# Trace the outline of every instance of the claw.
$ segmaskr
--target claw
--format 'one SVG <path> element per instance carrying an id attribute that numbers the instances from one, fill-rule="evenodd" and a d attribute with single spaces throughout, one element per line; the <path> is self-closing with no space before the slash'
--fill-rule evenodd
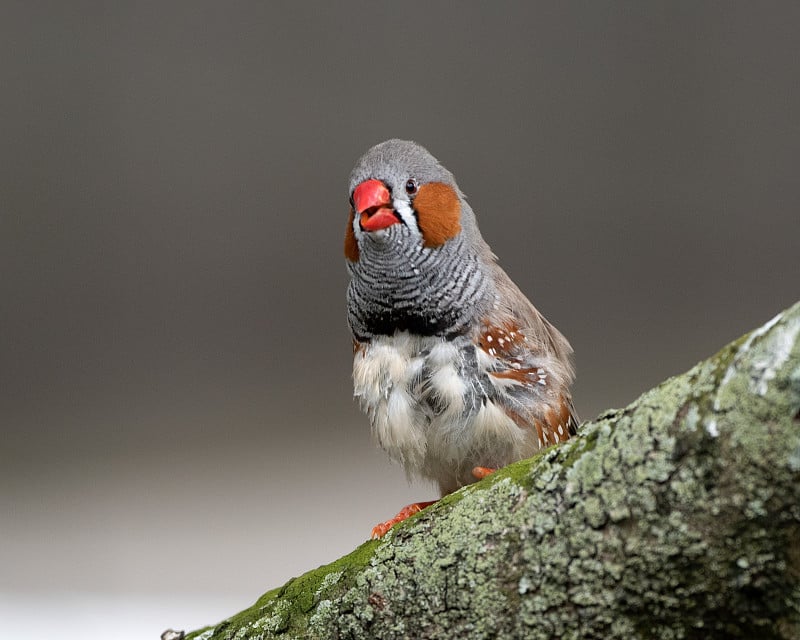
<path id="1" fill-rule="evenodd" d="M 420 502 L 409 504 L 402 509 L 392 518 L 373 527 L 371 534 L 371 539 L 377 539 L 381 538 L 396 524 L 419 512 L 426 507 L 437 502 L 435 501 Z"/>

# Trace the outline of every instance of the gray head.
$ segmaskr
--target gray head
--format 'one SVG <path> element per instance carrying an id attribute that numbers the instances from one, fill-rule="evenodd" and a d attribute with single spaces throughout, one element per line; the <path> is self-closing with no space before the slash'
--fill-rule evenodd
<path id="1" fill-rule="evenodd" d="M 353 216 L 348 226 L 346 256 L 354 262 L 359 250 L 368 249 L 373 242 L 385 243 L 401 233 L 392 226 L 399 225 L 411 232 L 409 239 L 429 248 L 439 247 L 463 233 L 471 243 L 482 244 L 474 215 L 452 174 L 422 146 L 412 141 L 390 139 L 371 148 L 360 158 L 350 175 L 349 193 Z"/>
<path id="2" fill-rule="evenodd" d="M 457 190 L 455 181 L 451 173 L 445 168 L 423 147 L 415 142 L 396 139 L 391 139 L 371 147 L 359 160 L 350 175 L 350 191 L 351 195 L 358 184 L 369 179 L 375 178 L 385 181 L 387 185 L 399 192 L 403 191 L 407 180 L 413 178 L 420 184 L 432 182 L 442 182 Z"/>
<path id="3" fill-rule="evenodd" d="M 480 236 L 473 213 L 450 172 L 424 148 L 414 142 L 392 139 L 374 146 L 363 155 L 351 173 L 349 189 L 351 209 L 345 240 L 345 251 L 352 280 L 348 292 L 348 306 L 351 329 L 358 338 L 406 329 L 424 335 L 447 335 L 461 330 L 485 294 L 484 273 L 487 259 L 491 263 L 491 254 Z"/>

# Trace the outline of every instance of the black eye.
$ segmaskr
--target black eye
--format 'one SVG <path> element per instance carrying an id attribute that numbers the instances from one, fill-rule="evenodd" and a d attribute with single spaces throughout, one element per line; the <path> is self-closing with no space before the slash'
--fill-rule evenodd
<path id="1" fill-rule="evenodd" d="M 408 195 L 414 195 L 418 189 L 418 185 L 416 179 L 410 177 L 405 184 L 405 190 Z"/>

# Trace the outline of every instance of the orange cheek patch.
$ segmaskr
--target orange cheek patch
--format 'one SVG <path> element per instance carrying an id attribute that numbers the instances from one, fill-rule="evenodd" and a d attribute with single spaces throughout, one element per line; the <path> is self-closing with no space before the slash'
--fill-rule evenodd
<path id="1" fill-rule="evenodd" d="M 414 207 L 418 214 L 418 223 L 424 239 L 424 247 L 437 247 L 442 245 L 448 240 L 456 236 L 461 231 L 460 218 L 461 209 L 459 199 L 455 191 L 448 185 L 441 183 L 429 183 L 421 186 L 414 200 Z"/>
<path id="2" fill-rule="evenodd" d="M 359 250 L 353 229 L 354 219 L 354 212 L 351 207 L 345 234 L 344 247 L 344 253 L 346 258 L 351 262 L 356 262 L 359 258 Z"/>

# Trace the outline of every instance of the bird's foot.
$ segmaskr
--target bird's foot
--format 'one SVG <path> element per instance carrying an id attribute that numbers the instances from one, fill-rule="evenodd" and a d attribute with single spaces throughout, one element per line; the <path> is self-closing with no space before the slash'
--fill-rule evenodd
<path id="1" fill-rule="evenodd" d="M 409 504 L 402 509 L 392 518 L 373 527 L 371 534 L 371 539 L 377 539 L 381 538 L 396 524 L 419 512 L 426 507 L 438 501 L 434 501 L 420 502 Z"/>
<path id="2" fill-rule="evenodd" d="M 472 474 L 477 480 L 481 480 L 487 477 L 497 471 L 497 469 L 477 466 L 472 469 Z"/>

